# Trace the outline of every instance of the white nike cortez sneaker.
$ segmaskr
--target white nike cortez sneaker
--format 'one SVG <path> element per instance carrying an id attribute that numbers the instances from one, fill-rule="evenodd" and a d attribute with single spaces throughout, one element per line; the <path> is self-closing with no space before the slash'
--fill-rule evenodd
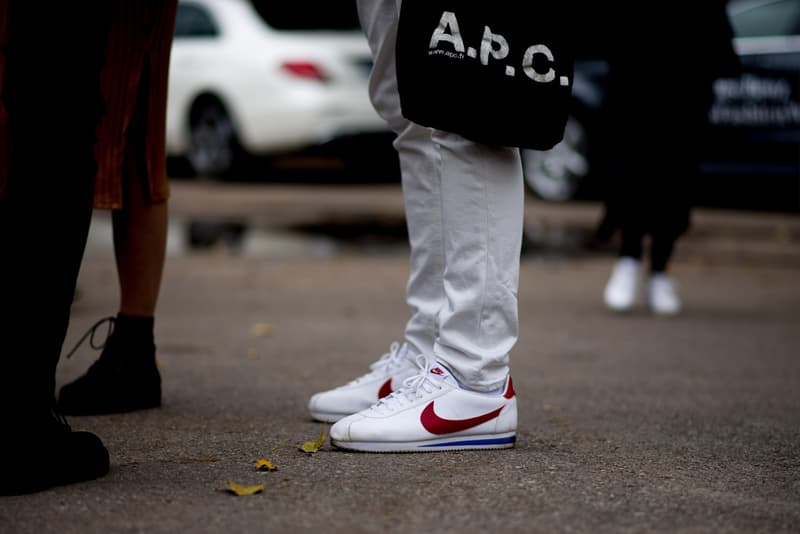
<path id="1" fill-rule="evenodd" d="M 673 283 L 670 277 L 663 273 L 658 273 L 650 276 L 647 292 L 649 306 L 653 312 L 658 315 L 676 315 L 680 313 L 682 307 L 681 302 Z"/>
<path id="2" fill-rule="evenodd" d="M 406 380 L 404 387 L 384 398 L 369 408 L 340 420 L 330 428 L 331 444 L 339 448 L 367 452 L 426 452 L 455 450 L 512 448 L 515 444 L 517 420 L 517 401 L 510 376 L 501 394 L 489 394 L 462 389 L 446 368 L 438 364 L 426 365 L 423 356 L 417 363 L 423 367 L 420 373 Z"/>
<path id="3" fill-rule="evenodd" d="M 405 379 L 417 374 L 418 368 L 409 357 L 407 344 L 395 342 L 390 345 L 390 351 L 370 366 L 370 372 L 344 385 L 334 389 L 314 394 L 309 401 L 308 408 L 311 415 L 315 420 L 331 423 L 369 407 L 379 400 L 402 386 Z"/>
<path id="4" fill-rule="evenodd" d="M 604 291 L 604 298 L 606 306 L 613 311 L 620 312 L 629 311 L 635 303 L 637 295 L 640 272 L 640 261 L 631 257 L 622 257 L 617 260 L 614 266 L 610 277 Z"/>

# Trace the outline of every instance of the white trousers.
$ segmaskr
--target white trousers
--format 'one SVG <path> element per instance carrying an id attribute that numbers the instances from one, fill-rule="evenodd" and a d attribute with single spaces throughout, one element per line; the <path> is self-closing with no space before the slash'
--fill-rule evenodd
<path id="1" fill-rule="evenodd" d="M 395 47 L 400 0 L 357 0 L 361 22 L 370 44 L 374 65 L 370 81 L 370 96 L 377 111 L 397 134 L 394 144 L 399 156 L 411 254 L 407 298 L 412 314 L 406 326 L 405 337 L 412 353 L 432 355 L 451 370 L 461 382 L 477 390 L 492 390 L 501 387 L 509 371 L 509 353 L 518 339 L 518 289 L 524 203 L 524 189 L 520 157 L 517 149 L 491 147 L 469 141 L 457 135 L 416 125 L 402 118 L 396 80 Z"/>

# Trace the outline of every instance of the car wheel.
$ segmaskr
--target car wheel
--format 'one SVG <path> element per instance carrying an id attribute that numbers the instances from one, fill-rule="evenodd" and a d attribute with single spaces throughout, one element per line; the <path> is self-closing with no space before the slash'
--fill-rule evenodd
<path id="1" fill-rule="evenodd" d="M 196 102 L 192 109 L 190 116 L 190 146 L 188 154 L 189 163 L 196 174 L 201 177 L 225 177 L 230 175 L 234 169 L 241 152 L 233 123 L 225 107 L 217 100 L 213 98 L 204 98 Z"/>
<path id="2" fill-rule="evenodd" d="M 534 194 L 540 198 L 549 201 L 567 201 L 575 197 L 585 177 L 589 174 L 590 166 L 588 155 L 588 137 L 586 128 L 575 116 L 570 116 L 567 121 L 563 140 L 550 150 L 546 151 L 539 151 L 526 149 L 521 151 L 525 181 L 527 185 Z"/>

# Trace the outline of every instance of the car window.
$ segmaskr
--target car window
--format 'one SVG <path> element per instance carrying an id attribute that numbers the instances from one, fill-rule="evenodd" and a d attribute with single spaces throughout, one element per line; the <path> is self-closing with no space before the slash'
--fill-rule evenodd
<path id="1" fill-rule="evenodd" d="M 778 1 L 752 2 L 739 2 L 731 5 L 731 21 L 736 37 L 766 37 L 795 35 L 800 33 L 800 3 L 796 0 L 776 0 Z"/>
<path id="2" fill-rule="evenodd" d="M 191 3 L 181 3 L 178 8 L 175 27 L 175 38 L 182 38 L 213 37 L 218 35 L 219 31 L 213 18 L 206 8 L 200 5 Z"/>
<path id="3" fill-rule="evenodd" d="M 266 24 L 275 29 L 286 30 L 356 30 L 360 28 L 355 0 L 322 0 L 313 2 L 264 0 L 253 0 L 253 5 Z"/>

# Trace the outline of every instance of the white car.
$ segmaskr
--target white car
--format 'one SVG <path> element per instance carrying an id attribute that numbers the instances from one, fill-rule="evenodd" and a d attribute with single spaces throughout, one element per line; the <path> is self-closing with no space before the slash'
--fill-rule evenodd
<path id="1" fill-rule="evenodd" d="M 268 155 L 310 147 L 345 135 L 386 132 L 387 126 L 374 110 L 368 97 L 368 82 L 371 60 L 366 38 L 359 27 L 354 2 L 333 1 L 317 4 L 311 10 L 301 2 L 254 0 L 182 0 L 179 5 L 170 65 L 167 128 L 167 156 L 186 159 L 197 175 L 224 175 L 230 173 L 243 155 Z"/>

